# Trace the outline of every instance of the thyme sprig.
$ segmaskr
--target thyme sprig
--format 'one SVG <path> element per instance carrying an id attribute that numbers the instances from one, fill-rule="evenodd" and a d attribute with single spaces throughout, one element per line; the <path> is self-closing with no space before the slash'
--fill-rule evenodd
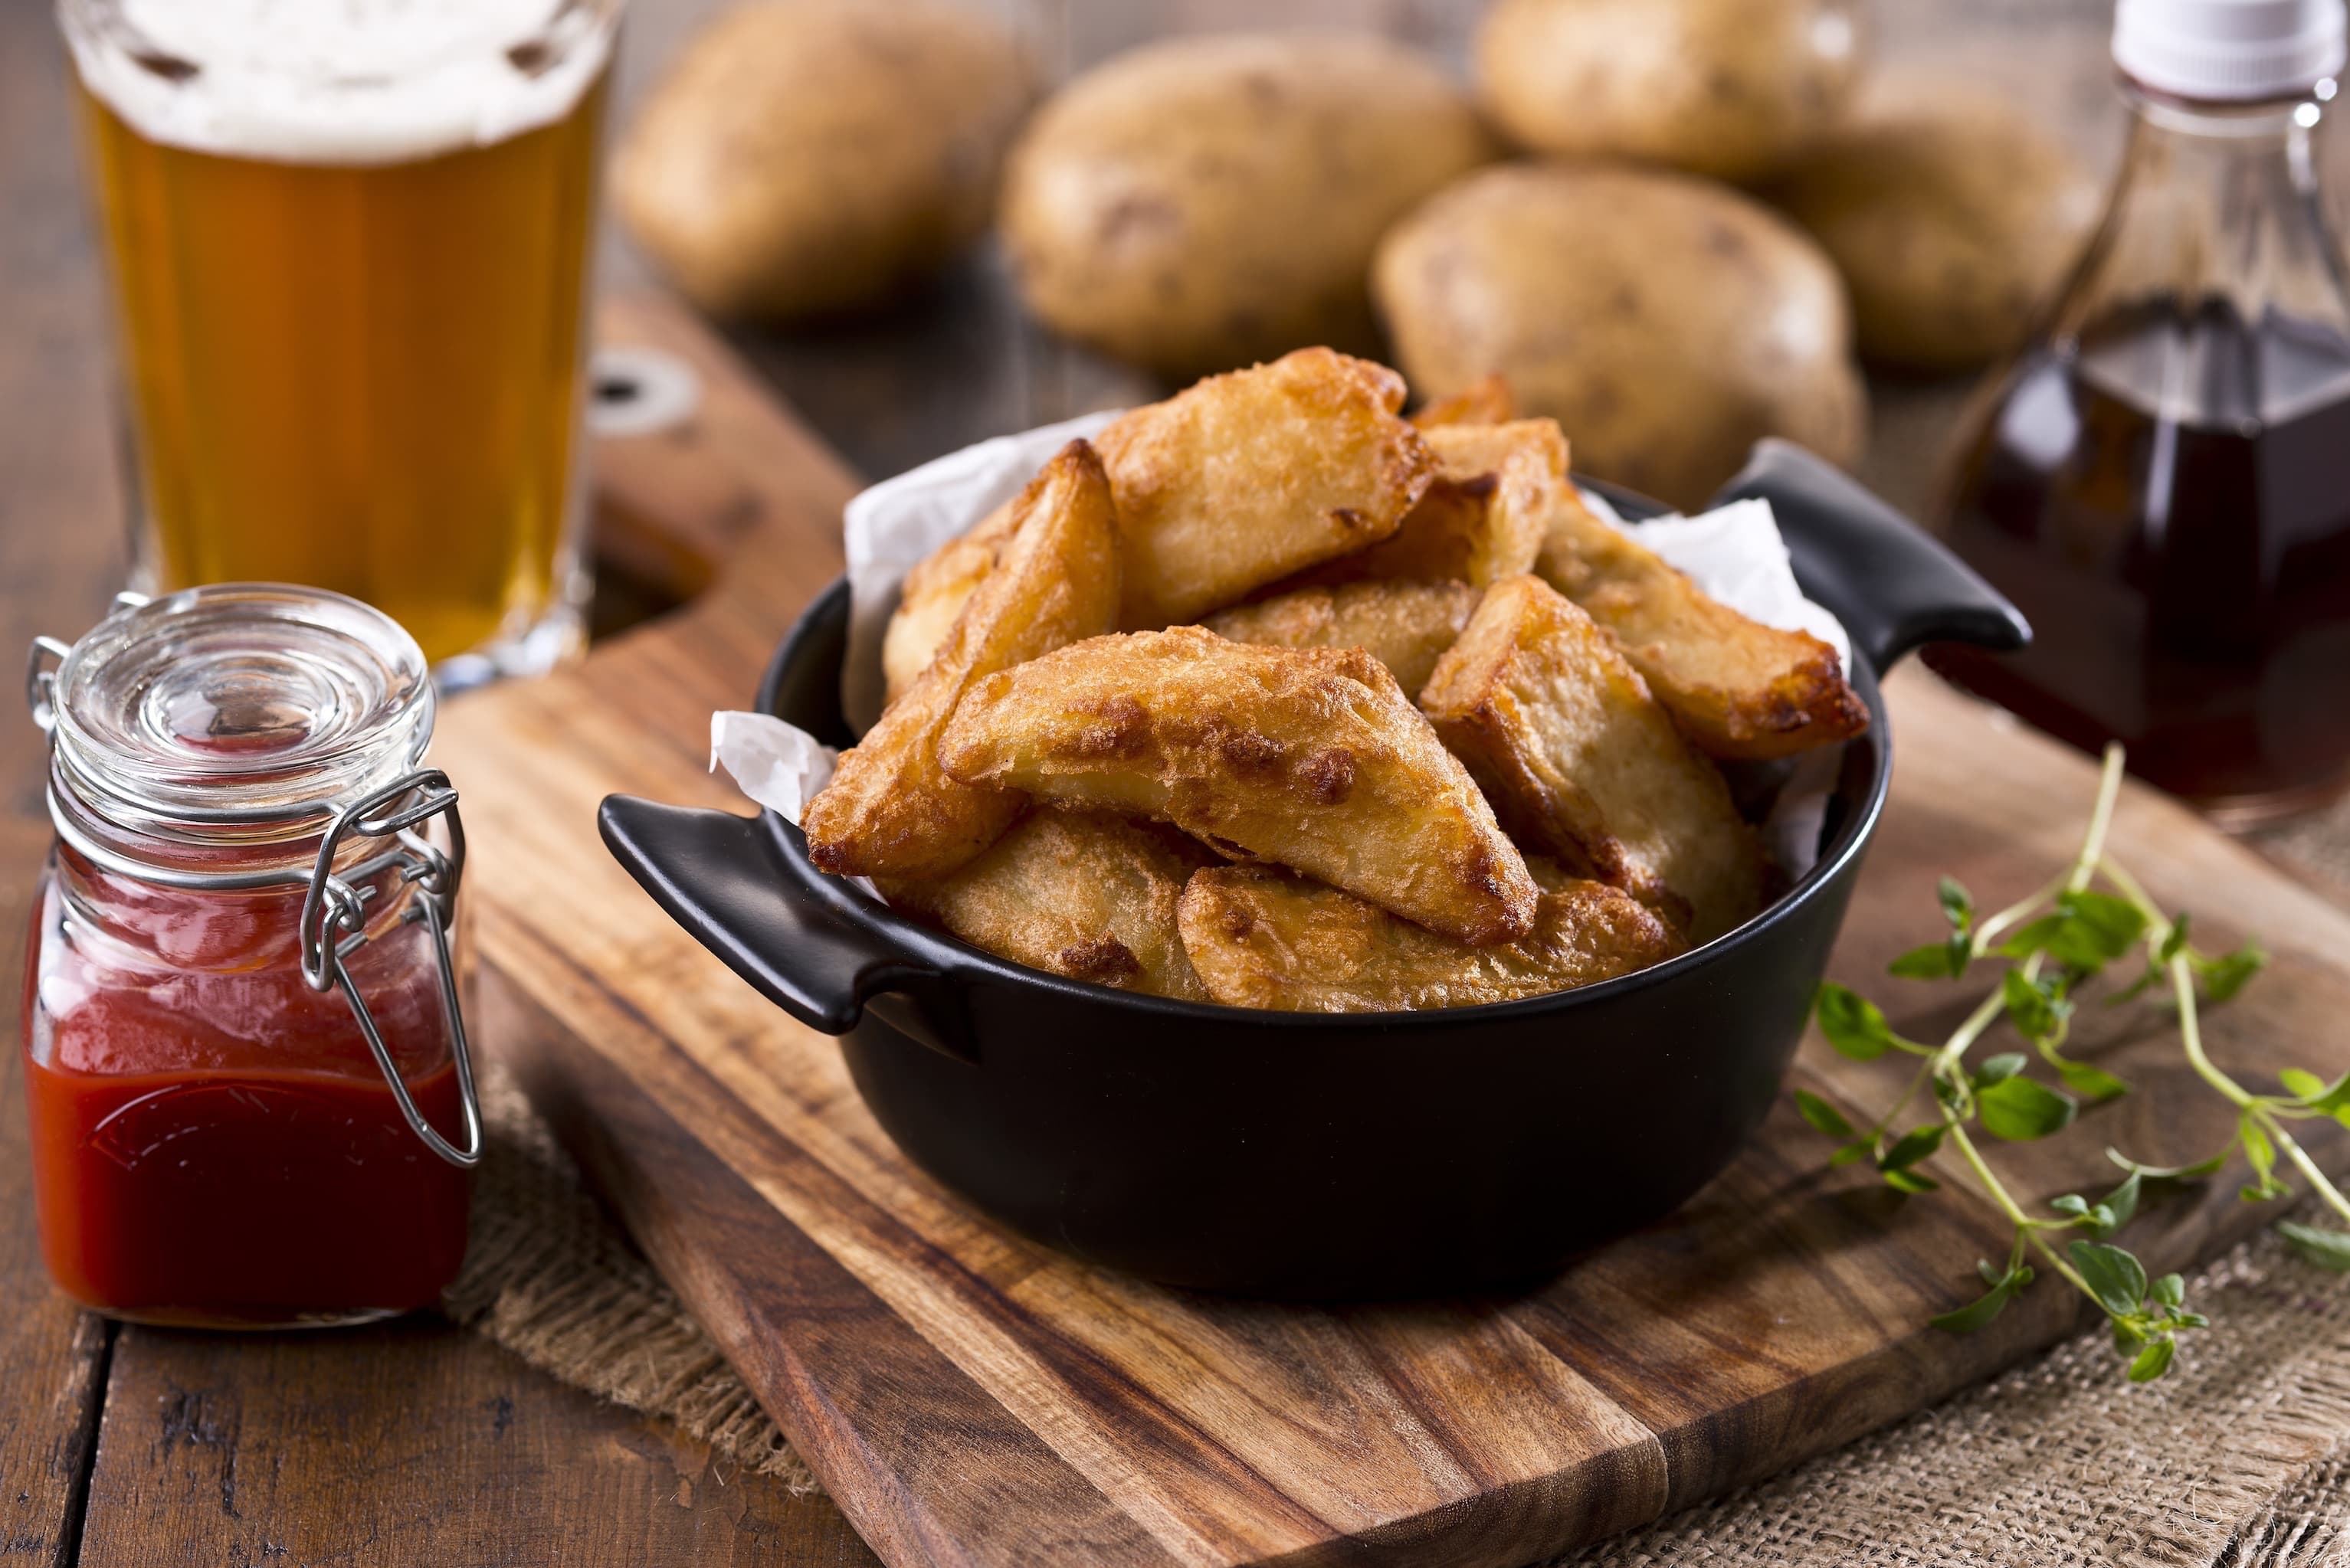
<path id="1" fill-rule="evenodd" d="M 2282 1093 L 2253 1094 L 2213 1064 L 2202 1047 L 2200 1009 L 2233 998 L 2267 961 L 2255 942 L 2219 954 L 2194 946 L 2187 914 L 2167 915 L 2106 848 L 2125 760 L 2119 746 L 2108 747 L 2090 821 L 2073 862 L 2022 901 L 1981 915 L 1965 888 L 1945 876 L 1937 891 L 1949 936 L 1905 953 L 1888 967 L 1897 978 L 1961 981 L 1996 964 L 1997 980 L 1945 1040 L 1933 1045 L 1900 1037 L 1877 1005 L 1844 985 L 1823 982 L 1814 1008 L 1824 1036 L 1840 1054 L 1864 1063 L 1898 1053 L 1918 1060 L 1906 1088 L 1875 1124 L 1859 1130 L 1824 1098 L 1798 1089 L 1794 1100 L 1809 1125 L 1839 1141 L 1832 1165 L 1870 1161 L 1886 1183 L 1902 1193 L 1927 1193 L 1940 1185 L 1920 1167 L 1946 1147 L 2014 1230 L 2004 1262 L 1980 1261 L 1984 1293 L 1929 1322 L 1951 1333 L 1980 1330 L 2045 1268 L 2082 1293 L 2106 1314 L 2131 1381 L 2156 1379 L 2173 1365 L 2178 1332 L 2209 1323 L 2186 1306 L 2181 1275 L 2150 1278 L 2136 1255 L 2109 1241 L 2158 1192 L 2212 1177 L 2241 1153 L 2251 1177 L 2241 1189 L 2246 1201 L 2275 1200 L 2293 1192 L 2279 1168 L 2295 1169 L 2341 1219 L 2350 1223 L 2350 1203 L 2292 1135 L 2286 1124 L 2327 1116 L 2350 1127 L 2350 1074 L 2330 1084 L 2298 1067 L 2281 1072 Z M 2016 1142 L 2049 1137 L 2074 1123 L 2083 1098 L 2100 1103 L 2130 1091 L 2113 1073 L 2064 1054 L 2083 987 L 2136 952 L 2143 969 L 2107 1005 L 2148 997 L 2173 1009 L 2182 1051 L 2196 1075 L 2236 1109 L 2236 1134 L 2224 1148 L 2187 1167 L 2154 1167 L 2106 1149 L 2123 1178 L 2101 1197 L 2059 1196 L 2039 1215 L 2024 1209 L 1983 1158 L 1977 1133 Z M 2350 1272 L 2350 1232 L 2280 1220 L 2276 1228 L 2301 1256 L 2334 1272 Z M 2028 1075 L 2032 1055 L 2010 1050 L 1970 1064 L 1968 1054 L 2002 1023 L 2012 1028 L 2064 1087 L 2054 1087 Z M 1921 1096 L 1930 1098 L 1933 1118 L 1896 1133 Z"/>

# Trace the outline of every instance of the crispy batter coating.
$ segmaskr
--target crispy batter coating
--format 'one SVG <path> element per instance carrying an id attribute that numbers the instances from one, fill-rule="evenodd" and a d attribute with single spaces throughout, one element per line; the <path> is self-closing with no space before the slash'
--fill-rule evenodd
<path id="1" fill-rule="evenodd" d="M 1447 744 L 1466 762 L 1516 836 L 1665 912 L 1700 942 L 1731 929 L 1755 911 L 1761 895 L 1762 858 L 1753 834 L 1737 813 L 1719 771 L 1680 735 L 1638 674 L 1584 611 L 1531 575 L 1488 587 L 1467 630 L 1439 663 L 1419 701 Z"/>
<path id="2" fill-rule="evenodd" d="M 1516 419 L 1516 400 L 1506 377 L 1496 371 L 1451 396 L 1430 400 L 1410 417 L 1412 423 L 1426 431 L 1443 426 L 1498 425 Z"/>
<path id="3" fill-rule="evenodd" d="M 1399 919 L 1352 894 L 1276 870 L 1249 866 L 1203 868 L 1193 875 L 1180 899 L 1180 932 L 1192 964 L 1214 1000 L 1227 1004 L 1302 1012 L 1347 1012 L 1465 1007 L 1552 993 L 1637 971 L 1686 950 L 1685 941 L 1655 913 L 1623 891 L 1589 880 L 1568 880 L 1540 895 L 1534 929 L 1512 942 L 1473 948 Z"/>
<path id="4" fill-rule="evenodd" d="M 1835 649 L 1809 634 L 1764 627 L 1704 594 L 1690 578 L 1594 514 L 1568 486 L 1551 511 L 1546 537 L 1534 570 L 1607 630 L 1683 731 L 1701 750 L 1719 759 L 1773 759 L 1848 739 L 1866 730 L 1867 709 L 1843 677 Z"/>
<path id="5" fill-rule="evenodd" d="M 962 702 L 940 743 L 940 762 L 954 778 L 1026 791 L 1048 800 L 1167 819 L 1229 856 L 1289 865 L 1463 942 L 1511 941 L 1530 929 L 1537 890 L 1518 851 L 1500 831 L 1490 806 L 1382 665 L 1360 649 L 1274 649 L 1237 644 L 1196 627 L 1091 639 L 978 683 Z"/>
<path id="6" fill-rule="evenodd" d="M 973 593 L 945 647 L 858 745 L 842 756 L 832 782 L 809 802 L 803 824 L 814 865 L 835 875 L 941 877 L 977 855 L 1008 828 L 1023 805 L 1017 794 L 951 778 L 938 767 L 937 741 L 959 701 L 974 681 L 1067 644 L 1099 634 L 1113 623 L 1118 595 L 1118 556 L 1109 487 L 1097 457 L 1084 441 L 1073 441 L 1032 482 L 1015 504 L 1016 534 L 1001 565 Z"/>
<path id="7" fill-rule="evenodd" d="M 1448 425 L 1425 432 L 1439 464 L 1435 479 L 1390 538 L 1300 574 L 1300 584 L 1328 584 L 1369 578 L 1460 579 L 1479 587 L 1533 569 L 1557 493 L 1566 486 L 1567 445 L 1555 421 L 1541 419 L 1494 425 Z"/>
<path id="8" fill-rule="evenodd" d="M 1232 641 L 1267 646 L 1361 648 L 1386 665 L 1407 694 L 1423 687 L 1440 657 L 1466 628 L 1480 591 L 1460 581 L 1425 582 L 1371 580 L 1328 587 L 1307 587 L 1217 613 L 1202 624 Z"/>
<path id="9" fill-rule="evenodd" d="M 1201 845 L 1170 828 L 1105 813 L 1044 809 L 1032 812 L 976 859 L 935 881 L 881 880 L 879 886 L 891 905 L 941 926 L 954 935 L 1003 959 L 1050 972 L 1144 993 L 1196 1001 L 1211 1000 L 1184 951 L 1177 922 L 1177 905 L 1190 874 L 1216 858 Z"/>
<path id="10" fill-rule="evenodd" d="M 1437 461 L 1418 431 L 1397 415 L 1405 390 L 1400 378 L 1387 368 L 1323 348 L 1307 348 L 1255 368 L 1206 379 L 1170 400 L 1130 411 L 1095 438 L 1115 493 L 1125 570 L 1121 626 L 1146 630 L 1191 620 L 1306 566 L 1363 547 L 1392 535 L 1432 479 Z"/>
<path id="11" fill-rule="evenodd" d="M 996 508 L 968 533 L 950 540 L 910 570 L 901 586 L 900 599 L 885 630 L 881 655 L 888 702 L 903 695 L 945 642 L 973 592 L 1000 562 L 1014 533 L 1016 498 Z"/>

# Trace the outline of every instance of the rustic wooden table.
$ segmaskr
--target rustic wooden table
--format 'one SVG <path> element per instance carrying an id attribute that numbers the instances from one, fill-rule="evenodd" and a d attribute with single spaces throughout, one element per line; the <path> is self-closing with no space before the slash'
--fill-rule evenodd
<path id="1" fill-rule="evenodd" d="M 831 1503 L 718 1465 L 702 1444 L 552 1381 L 481 1339 L 427 1318 L 328 1335 L 224 1337 L 114 1325 L 69 1307 L 48 1289 L 33 1231 L 20 1075 L 0 1061 L 0 1556 L 57 1565 L 162 1563 L 751 1561 L 812 1564 L 874 1562 Z M 95 619 L 123 573 L 124 493 L 110 403 L 103 304 L 75 167 L 67 68 L 47 6 L 37 0 L 0 0 L 0 649 L 21 649 L 35 632 L 71 635 Z M 971 440 L 1143 395 L 1149 384 L 1050 340 L 1018 317 L 997 265 L 983 253 L 888 319 L 790 335 L 743 334 L 737 345 L 860 471 L 889 472 Z M 2108 126 L 2098 36 L 2104 0 L 1905 0 L 1880 19 L 1887 54 L 2021 87 L 2099 152 Z M 1035 0 L 1023 13 L 1056 68 L 1085 64 L 1160 31 L 1258 25 L 1265 8 L 1243 0 Z M 45 757 L 27 726 L 0 751 L 0 925 L 16 942 L 48 833 L 42 795 Z M 1957 396 L 1952 387 L 1881 384 L 1870 479 L 1897 500 L 1914 501 L 1924 483 L 1922 460 Z M 1376 26 L 1458 55 L 1468 0 L 1297 0 L 1295 19 Z M 650 72 L 715 0 L 639 0 L 623 67 L 622 110 Z M 610 275 L 640 275 L 617 239 L 606 246 Z M 0 1012 L 0 1052 L 16 1050 L 14 1008 Z"/>

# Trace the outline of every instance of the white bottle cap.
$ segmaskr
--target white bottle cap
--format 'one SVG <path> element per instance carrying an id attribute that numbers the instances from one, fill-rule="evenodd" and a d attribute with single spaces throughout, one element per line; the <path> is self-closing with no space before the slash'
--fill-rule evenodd
<path id="1" fill-rule="evenodd" d="M 2113 40 L 2113 56 L 2121 71 L 2147 88 L 2192 99 L 2244 101 L 2274 99 L 2305 91 L 2321 79 L 2335 76 L 2345 64 L 2345 0 L 2118 0 Z"/>

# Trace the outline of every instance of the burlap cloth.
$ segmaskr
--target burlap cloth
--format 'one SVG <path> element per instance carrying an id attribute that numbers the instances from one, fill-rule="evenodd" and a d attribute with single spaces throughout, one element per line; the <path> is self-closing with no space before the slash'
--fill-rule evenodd
<path id="1" fill-rule="evenodd" d="M 2350 1563 L 2350 1290 L 2295 1260 L 2267 1231 L 2203 1270 L 2189 1298 L 2214 1320 L 2165 1381 L 2140 1388 L 2125 1385 L 2100 1334 L 2086 1334 L 1946 1403 L 1772 1480 L 1560 1560 L 1579 1564 L 1998 1564 L 2260 1568 Z M 491 1149 L 476 1195 L 474 1243 L 447 1313 L 557 1377 L 680 1426 L 743 1467 L 813 1490 L 816 1479 L 680 1303 L 584 1189 L 577 1172 L 511 1083 L 494 1074 L 484 1085 Z M 2339 897 L 2350 894 L 2350 803 L 2330 815 L 2269 837 L 2263 846 Z"/>

